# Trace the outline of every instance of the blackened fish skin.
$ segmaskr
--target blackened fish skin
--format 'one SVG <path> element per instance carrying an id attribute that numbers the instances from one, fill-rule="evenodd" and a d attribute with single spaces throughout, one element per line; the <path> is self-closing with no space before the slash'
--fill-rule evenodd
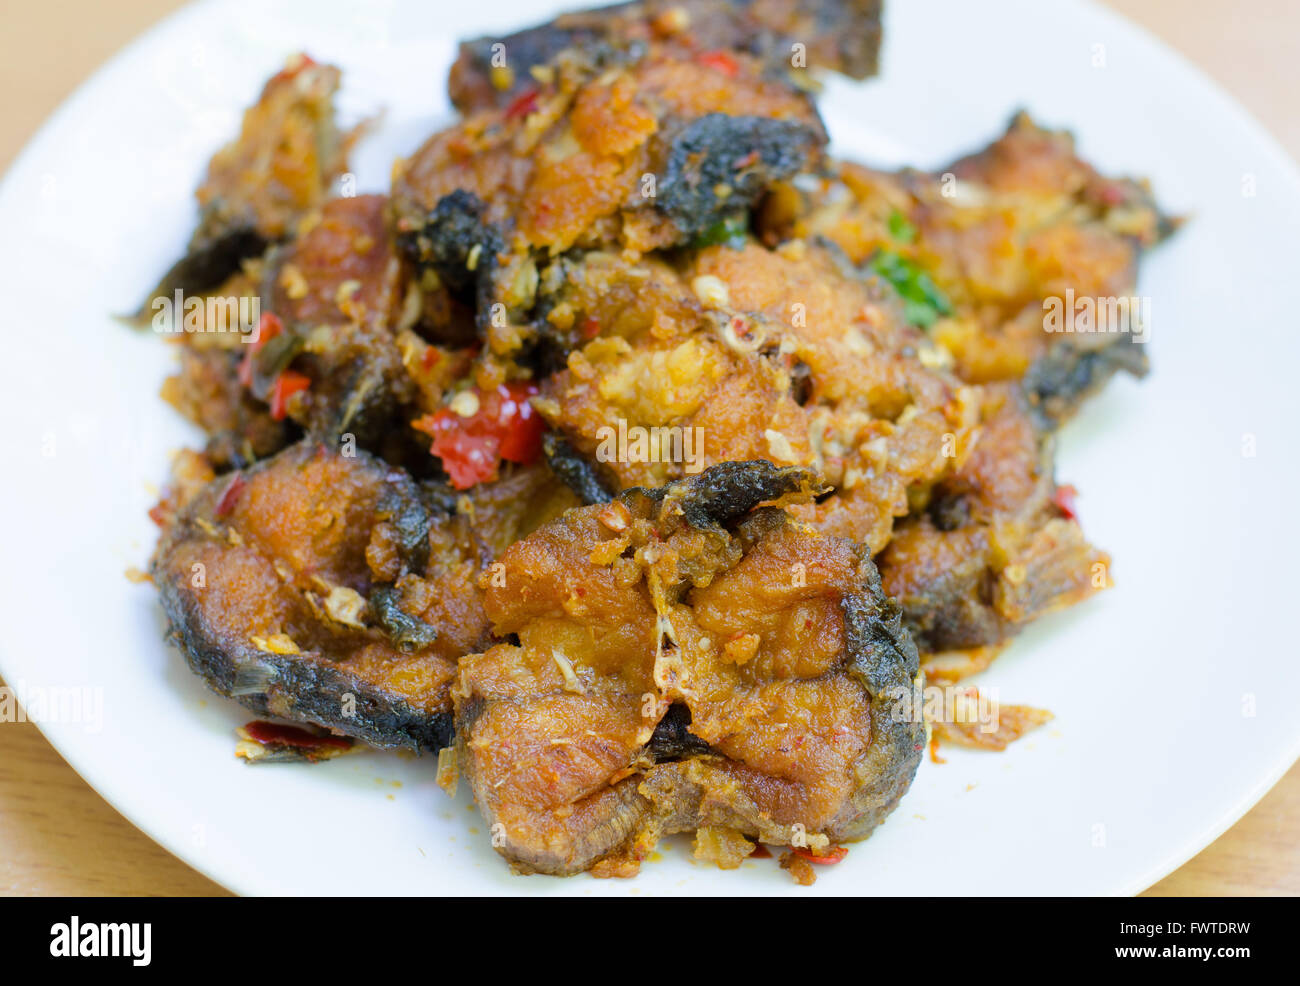
<path id="1" fill-rule="evenodd" d="M 807 470 L 795 467 L 780 467 L 767 460 L 752 460 L 740 462 L 725 462 L 711 467 L 695 477 L 650 490 L 633 490 L 628 493 L 640 493 L 655 501 L 662 502 L 670 500 L 678 502 L 688 523 L 699 529 L 720 525 L 744 515 L 763 502 L 772 501 L 801 490 L 812 491 L 817 482 L 813 474 Z"/>
<path id="2" fill-rule="evenodd" d="M 486 331 L 491 312 L 492 277 L 497 265 L 497 255 L 506 248 L 505 239 L 497 228 L 483 219 L 485 205 L 475 194 L 460 188 L 440 199 L 419 228 L 399 233 L 399 247 L 418 269 L 432 270 L 455 298 L 473 306 L 476 313 L 475 320 L 481 333 Z"/>
<path id="3" fill-rule="evenodd" d="M 549 431 L 543 438 L 543 451 L 550 468 L 581 500 L 584 505 L 609 502 L 614 495 L 609 485 L 600 475 L 596 465 L 584 457 L 566 440 Z"/>
<path id="4" fill-rule="evenodd" d="M 688 706 L 682 703 L 674 703 L 656 726 L 648 745 L 648 753 L 657 764 L 686 757 L 702 755 L 712 752 L 708 744 L 691 734 L 689 730 L 691 714 Z"/>
<path id="5" fill-rule="evenodd" d="M 428 713 L 360 676 L 335 667 L 313 664 L 287 656 L 268 654 L 249 648 L 235 668 L 228 652 L 191 628 L 183 619 L 173 621 L 172 640 L 180 647 L 191 669 L 219 694 L 234 698 L 259 717 L 288 718 L 325 727 L 362 740 L 378 748 L 436 752 L 450 744 L 453 736 L 453 719 L 450 710 Z M 185 603 L 163 590 L 164 610 L 170 615 Z"/>
<path id="6" fill-rule="evenodd" d="M 236 226 L 212 236 L 201 237 L 197 235 L 184 256 L 167 271 L 142 305 L 135 317 L 139 320 L 148 319 L 154 298 L 172 298 L 176 290 L 188 295 L 198 295 L 218 287 L 239 270 L 244 260 L 261 256 L 271 243 L 252 226 Z"/>
<path id="7" fill-rule="evenodd" d="M 1023 379 L 1022 384 L 1036 426 L 1045 431 L 1054 430 L 1070 417 L 1087 398 L 1101 390 L 1117 372 L 1124 371 L 1138 378 L 1144 377 L 1149 370 L 1149 359 L 1141 343 L 1135 342 L 1133 336 L 1127 334 L 1102 348 L 1083 349 L 1067 341 L 1058 342 L 1030 366 Z"/>
<path id="8" fill-rule="evenodd" d="M 798 121 L 713 113 L 692 121 L 673 139 L 654 203 L 658 209 L 673 219 L 684 235 L 698 236 L 729 217 L 753 207 L 772 184 L 806 169 L 814 160 L 825 138 Z"/>
<path id="9" fill-rule="evenodd" d="M 444 284 L 454 292 L 463 294 L 477 282 L 481 272 L 489 270 L 495 263 L 495 255 L 504 248 L 503 239 L 494 227 L 483 222 L 484 204 L 474 193 L 461 189 L 440 198 L 421 229 L 400 233 L 399 243 L 410 258 L 419 265 L 433 269 Z M 477 264 L 471 265 L 470 258 L 476 247 L 481 251 Z"/>

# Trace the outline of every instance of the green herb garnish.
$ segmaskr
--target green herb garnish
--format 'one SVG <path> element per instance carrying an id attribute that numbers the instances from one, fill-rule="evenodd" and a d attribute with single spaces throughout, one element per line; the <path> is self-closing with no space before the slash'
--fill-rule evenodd
<path id="1" fill-rule="evenodd" d="M 891 236 L 895 241 L 905 244 L 911 244 L 915 239 L 918 231 L 899 210 L 893 210 L 888 219 L 888 229 Z"/>
<path id="2" fill-rule="evenodd" d="M 694 240 L 692 245 L 697 249 L 720 244 L 726 245 L 734 249 L 743 248 L 748 236 L 748 213 L 742 212 L 724 217 L 700 233 Z"/>
<path id="3" fill-rule="evenodd" d="M 952 314 L 952 306 L 929 275 L 913 261 L 889 250 L 882 250 L 877 252 L 870 262 L 871 269 L 896 289 L 904 303 L 904 315 L 908 322 L 922 328 L 928 328 L 939 316 Z"/>

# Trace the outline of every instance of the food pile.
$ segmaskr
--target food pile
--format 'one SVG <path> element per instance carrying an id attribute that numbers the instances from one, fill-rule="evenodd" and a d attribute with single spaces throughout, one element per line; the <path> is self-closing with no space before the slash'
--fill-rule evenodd
<path id="1" fill-rule="evenodd" d="M 1043 325 L 1050 299 L 1133 296 L 1139 256 L 1172 230 L 1143 183 L 1103 176 L 1077 157 L 1071 139 L 1019 115 L 989 148 L 934 172 L 887 172 L 831 158 L 815 101 L 818 72 L 874 73 L 881 6 L 871 0 L 653 0 L 577 14 L 513 35 L 464 43 L 448 84 L 459 118 L 395 165 L 388 194 L 345 195 L 348 150 L 363 135 L 334 122 L 338 70 L 299 55 L 271 79 L 197 192 L 202 216 L 188 251 L 154 292 L 258 302 L 256 325 L 235 325 L 232 306 L 204 306 L 202 328 L 179 337 L 180 366 L 163 396 L 206 432 L 205 447 L 177 455 L 172 484 L 153 513 L 163 531 L 151 570 L 177 642 L 196 674 L 258 715 L 298 725 L 249 724 L 240 750 L 252 759 L 328 759 L 360 743 L 432 753 L 447 787 L 466 779 L 502 853 L 519 872 L 631 875 L 664 834 L 695 832 L 696 855 L 730 869 L 768 845 L 791 848 L 782 863 L 802 882 L 874 828 L 900 800 L 930 738 L 998 749 L 1048 718 L 1035 708 L 1002 706 L 996 728 L 898 714 L 899 695 L 982 671 L 1025 624 L 1109 585 L 1109 557 L 1086 541 L 1052 463 L 1053 432 L 1117 371 L 1146 372 L 1142 340 L 1132 332 L 1048 333 Z"/>

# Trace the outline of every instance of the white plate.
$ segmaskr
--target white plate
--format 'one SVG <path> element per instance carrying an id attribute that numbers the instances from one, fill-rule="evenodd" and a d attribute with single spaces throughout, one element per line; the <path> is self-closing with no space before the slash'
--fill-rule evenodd
<path id="1" fill-rule="evenodd" d="M 1152 297 L 1151 377 L 1114 382 L 1064 434 L 1057 475 L 1079 487 L 1086 531 L 1114 554 L 1117 589 L 1029 630 L 981 680 L 1007 699 L 1051 707 L 1057 721 L 1001 755 L 947 752 L 947 765 L 925 764 L 898 812 L 839 866 L 825 869 L 812 893 L 1135 893 L 1175 868 L 1229 826 L 1289 767 L 1300 749 L 1300 669 L 1292 624 L 1299 529 L 1286 511 L 1300 487 L 1293 428 L 1300 341 L 1294 311 L 1300 176 L 1263 130 L 1188 65 L 1112 14 L 1080 3 L 1002 0 L 977 4 L 893 0 L 888 16 L 883 78 L 863 84 L 833 81 L 822 104 L 840 151 L 891 164 L 933 165 L 995 137 L 1017 105 L 1078 132 L 1083 152 L 1105 169 L 1152 176 L 1162 204 L 1195 218 L 1144 266 L 1140 292 Z M 144 565 L 156 533 L 146 516 L 171 451 L 197 437 L 156 395 L 174 355 L 154 336 L 129 332 L 108 316 L 129 309 L 182 248 L 194 219 L 191 194 L 209 154 L 235 131 L 241 110 L 289 52 L 302 49 L 345 68 L 343 110 L 354 119 L 386 106 L 383 126 L 354 160 L 360 190 L 384 190 L 391 163 L 448 116 L 443 87 L 455 37 L 532 23 L 548 12 L 529 0 L 486 4 L 207 2 L 182 10 L 119 55 L 61 108 L 14 165 L 0 191 L 0 292 L 10 340 L 0 379 L 9 431 L 4 447 L 1 672 L 14 687 L 85 687 L 103 698 L 102 722 L 42 723 L 46 736 L 89 783 L 156 841 L 239 893 L 331 894 L 465 893 L 592 894 L 806 893 L 767 860 L 728 874 L 691 862 L 687 845 L 675 842 L 633 882 L 510 877 L 464 795 L 453 804 L 433 784 L 431 761 L 365 754 L 314 767 L 247 768 L 232 756 L 234 727 L 248 717 L 237 705 L 209 694 L 161 640 L 163 625 L 151 586 L 128 583 L 124 569 Z"/>

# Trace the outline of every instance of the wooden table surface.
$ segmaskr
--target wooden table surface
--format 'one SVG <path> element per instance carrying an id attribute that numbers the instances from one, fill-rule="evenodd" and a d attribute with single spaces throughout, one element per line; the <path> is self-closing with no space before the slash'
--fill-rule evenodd
<path id="1" fill-rule="evenodd" d="M 93 792 L 29 723 L 0 723 L 0 893 L 10 895 L 219 895 L 227 892 L 154 844 Z M 1295 60 L 1300 51 L 1300 3 L 1292 0 L 1108 0 L 1110 5 L 1182 52 L 1216 79 L 1279 138 L 1292 156 L 1300 159 L 1300 107 L 1295 84 Z M 175 0 L 118 0 L 110 5 L 88 0 L 2 0 L 0 19 L 12 43 L 0 63 L 0 91 L 7 93 L 0 129 L 0 168 L 6 167 L 44 118 L 90 73 L 129 40 L 179 5 Z M 1300 766 L 1295 766 L 1257 806 L 1212 845 L 1146 893 L 1154 895 L 1300 894 Z"/>

